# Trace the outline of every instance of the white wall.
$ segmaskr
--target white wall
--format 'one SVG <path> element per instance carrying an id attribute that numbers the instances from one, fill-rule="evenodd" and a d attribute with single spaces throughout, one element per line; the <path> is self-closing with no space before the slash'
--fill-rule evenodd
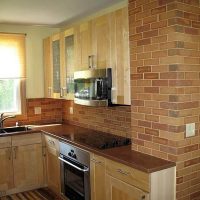
<path id="1" fill-rule="evenodd" d="M 43 57 L 43 40 L 44 38 L 60 31 L 60 29 L 56 28 L 50 28 L 43 26 L 32 26 L 18 25 L 14 25 L 0 24 L 0 32 L 19 33 L 26 33 L 26 65 L 27 63 L 26 70 L 27 78 L 26 85 L 27 89 L 26 90 L 26 94 L 27 98 L 43 98 L 44 96 L 44 78 Z"/>

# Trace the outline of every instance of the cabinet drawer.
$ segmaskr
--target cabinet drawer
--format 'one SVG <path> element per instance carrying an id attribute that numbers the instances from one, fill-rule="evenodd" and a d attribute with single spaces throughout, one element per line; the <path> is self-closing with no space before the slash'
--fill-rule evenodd
<path id="1" fill-rule="evenodd" d="M 127 166 L 120 163 L 115 162 L 110 160 L 106 160 L 106 173 L 110 174 L 110 175 L 127 183 L 143 190 L 149 192 L 150 188 L 149 183 L 149 174 L 135 169 Z"/>
<path id="2" fill-rule="evenodd" d="M 0 137 L 0 148 L 12 147 L 11 146 L 11 137 L 10 136 L 6 136 L 4 137 Z"/>
<path id="3" fill-rule="evenodd" d="M 57 139 L 52 137 L 48 135 L 44 135 L 46 147 L 48 148 L 55 149 L 57 151 L 59 151 L 59 143 Z"/>
<path id="4" fill-rule="evenodd" d="M 31 134 L 27 134 L 12 136 L 12 146 L 18 146 L 25 145 L 34 144 L 41 143 L 42 141 L 41 137 L 41 133 L 33 133 Z"/>
<path id="5" fill-rule="evenodd" d="M 95 164 L 103 166 L 105 166 L 105 158 L 102 157 L 94 154 L 92 154 L 90 155 L 91 159 L 90 161 Z"/>

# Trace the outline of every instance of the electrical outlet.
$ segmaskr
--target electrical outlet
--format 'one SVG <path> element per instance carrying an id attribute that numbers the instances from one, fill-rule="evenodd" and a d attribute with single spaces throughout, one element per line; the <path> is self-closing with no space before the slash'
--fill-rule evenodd
<path id="1" fill-rule="evenodd" d="M 190 137 L 195 136 L 195 123 L 189 123 L 191 124 L 186 124 L 186 137 Z"/>
<path id="2" fill-rule="evenodd" d="M 34 107 L 34 113 L 37 114 L 41 114 L 41 107 Z"/>
<path id="3" fill-rule="evenodd" d="M 69 110 L 69 111 L 72 116 L 73 112 L 73 107 L 70 107 Z"/>

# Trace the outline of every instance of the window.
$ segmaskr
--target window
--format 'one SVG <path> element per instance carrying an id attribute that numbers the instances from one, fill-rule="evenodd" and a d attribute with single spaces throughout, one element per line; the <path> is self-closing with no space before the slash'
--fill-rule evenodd
<path id="1" fill-rule="evenodd" d="M 25 95 L 25 35 L 21 34 L 8 34 L 0 33 L 0 113 L 4 112 L 5 113 L 22 114 L 24 109 L 25 108 L 21 105 L 24 105 Z"/>

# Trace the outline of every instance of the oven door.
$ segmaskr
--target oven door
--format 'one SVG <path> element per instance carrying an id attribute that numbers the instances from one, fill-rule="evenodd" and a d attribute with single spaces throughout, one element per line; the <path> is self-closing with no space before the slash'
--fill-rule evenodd
<path id="1" fill-rule="evenodd" d="M 62 194 L 70 200 L 90 200 L 90 184 L 89 167 L 85 166 L 66 157 L 62 155 L 61 154 L 59 158 L 61 162 L 61 190 Z"/>

